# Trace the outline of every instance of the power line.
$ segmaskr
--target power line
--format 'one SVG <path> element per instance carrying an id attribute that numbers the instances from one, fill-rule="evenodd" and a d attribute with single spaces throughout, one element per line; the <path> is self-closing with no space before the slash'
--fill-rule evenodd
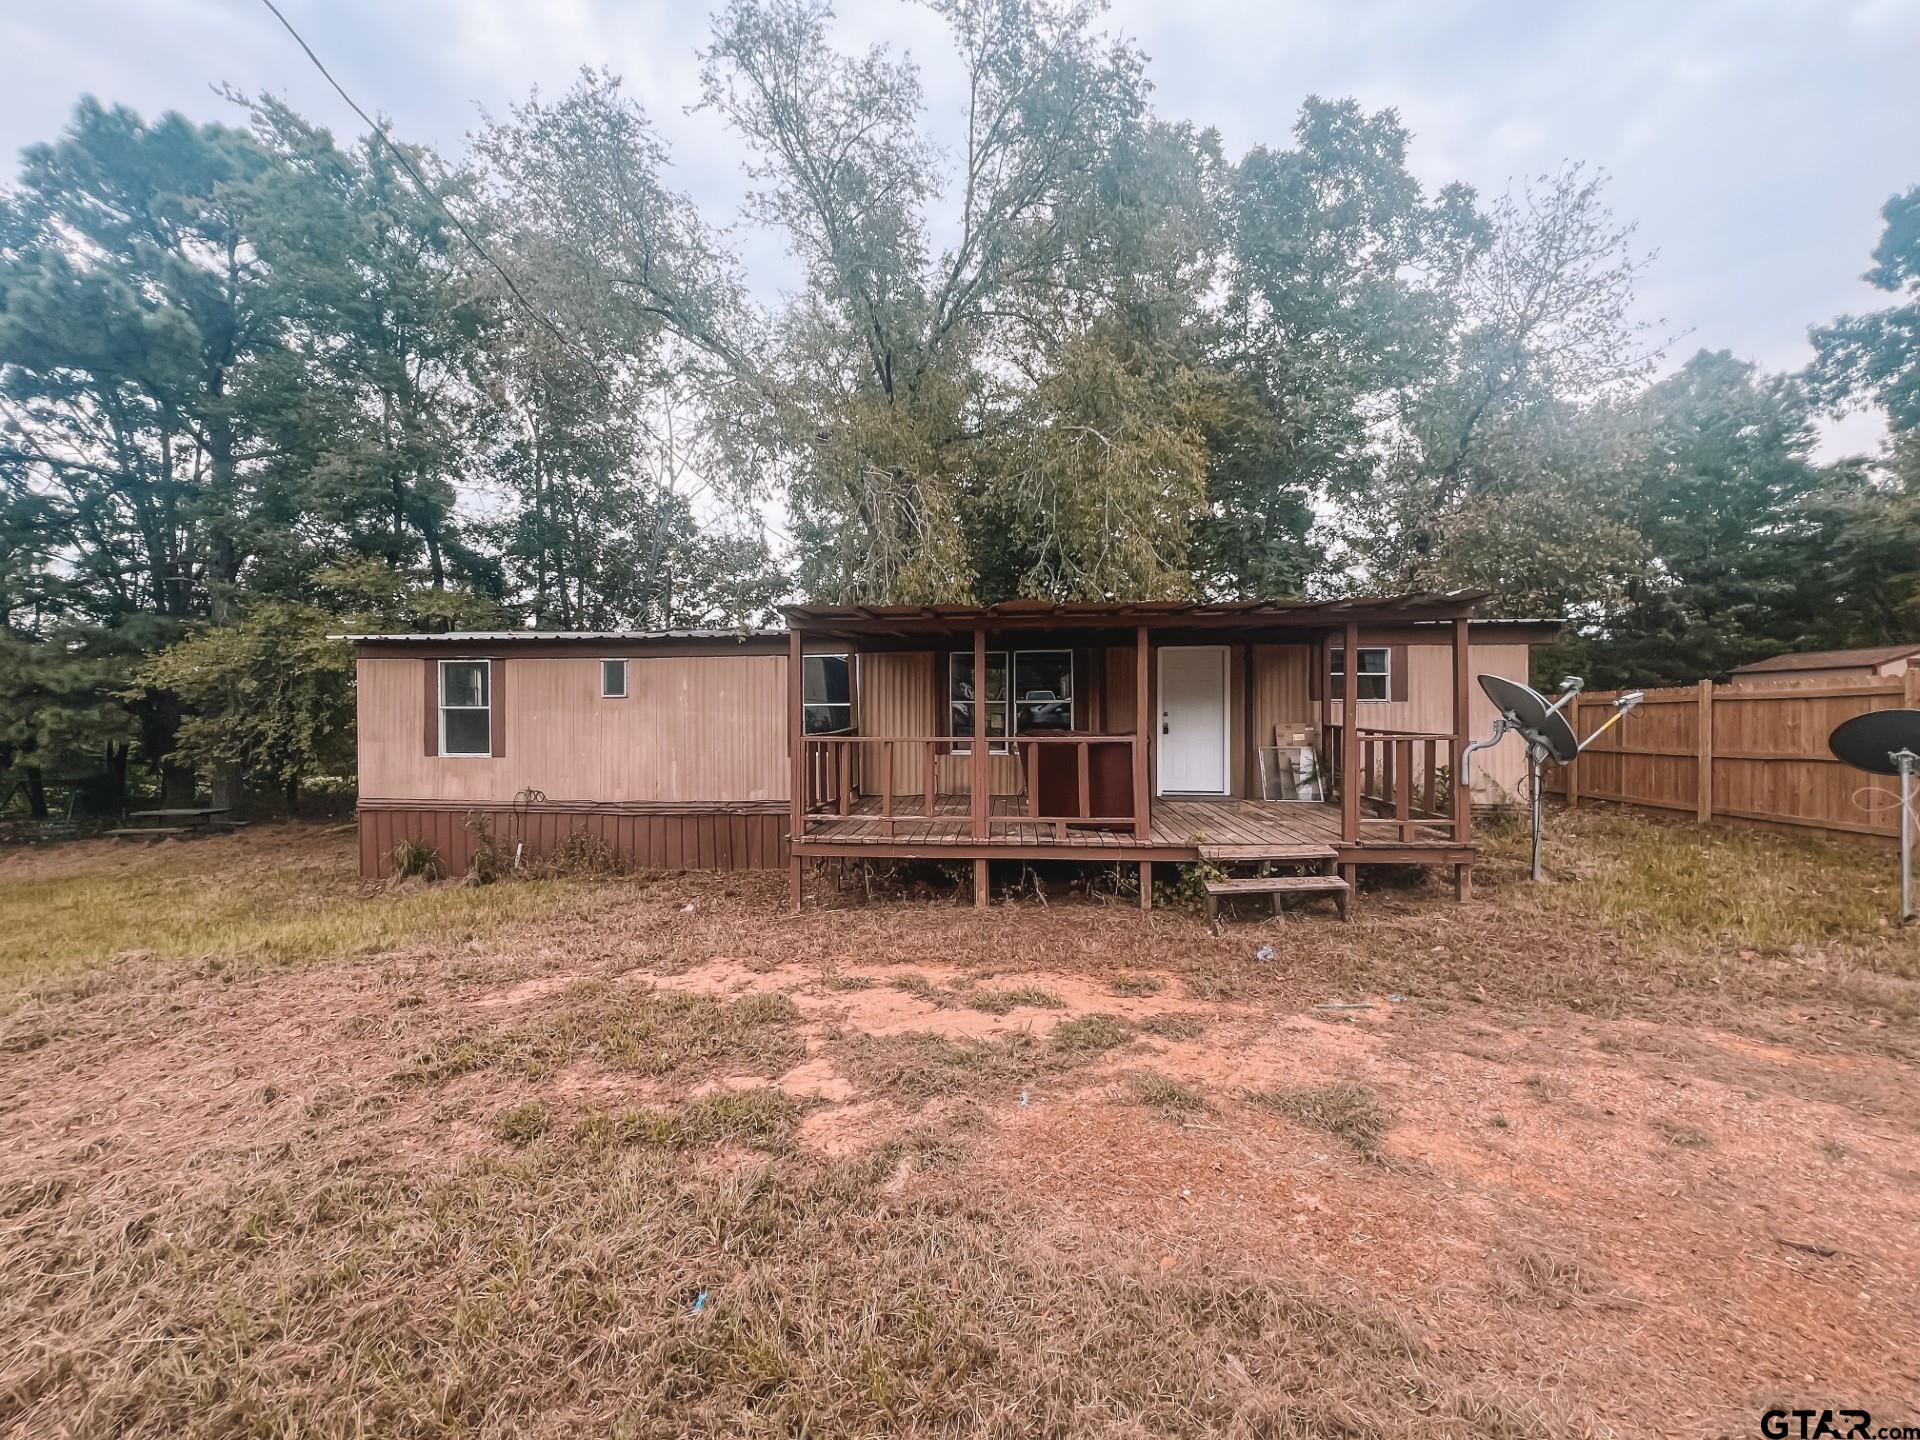
<path id="1" fill-rule="evenodd" d="M 593 364 L 593 357 L 561 331 L 549 315 L 532 304 L 509 273 L 478 239 L 464 221 L 442 201 L 404 152 L 349 94 L 330 72 L 311 47 L 272 0 L 260 1 L 295 41 L 321 75 L 395 158 L 426 198 L 458 229 L 469 245 L 497 274 L 518 304 L 565 346 L 582 359 Z"/>

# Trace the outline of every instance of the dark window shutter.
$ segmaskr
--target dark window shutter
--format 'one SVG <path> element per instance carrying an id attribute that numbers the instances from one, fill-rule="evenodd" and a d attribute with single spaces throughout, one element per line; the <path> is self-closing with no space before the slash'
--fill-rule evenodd
<path id="1" fill-rule="evenodd" d="M 1389 665 L 1390 669 L 1390 700 L 1403 703 L 1409 699 L 1409 678 L 1408 646 L 1404 644 L 1395 644 L 1390 647 Z"/>
<path id="2" fill-rule="evenodd" d="M 505 680 L 506 668 L 504 659 L 493 659 L 488 662 L 489 675 L 491 754 L 495 758 L 505 756 Z"/>
<path id="3" fill-rule="evenodd" d="M 424 755 L 432 757 L 439 755 L 439 668 L 437 658 L 426 658 L 424 662 Z"/>

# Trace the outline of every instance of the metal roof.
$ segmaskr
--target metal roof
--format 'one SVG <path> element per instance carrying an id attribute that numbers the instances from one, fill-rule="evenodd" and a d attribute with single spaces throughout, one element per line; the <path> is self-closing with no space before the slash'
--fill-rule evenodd
<path id="1" fill-rule="evenodd" d="M 1295 624 L 1368 620 L 1406 623 L 1434 614 L 1451 618 L 1467 614 L 1491 593 L 1483 589 L 1443 592 L 1422 591 L 1318 600 L 1295 598 L 1231 601 L 1058 602 L 1020 599 L 985 605 L 789 605 L 781 608 L 789 624 L 815 629 L 880 631 L 903 626 L 922 630 L 987 624 L 1112 626 L 1152 622 L 1208 624 L 1255 623 L 1263 620 Z"/>
<path id="2" fill-rule="evenodd" d="M 1783 654 L 1735 667 L 1730 673 L 1741 674 L 1802 670 L 1836 669 L 1876 665 L 1920 654 L 1920 642 L 1844 650 L 1813 651 Z"/>
<path id="3" fill-rule="evenodd" d="M 327 639 L 356 642 L 387 642 L 467 644 L 521 641 L 642 642 L 666 640 L 742 640 L 783 637 L 787 632 L 782 629 L 694 629 L 661 630 L 563 631 L 525 629 L 482 631 L 354 633 L 328 635 Z"/>

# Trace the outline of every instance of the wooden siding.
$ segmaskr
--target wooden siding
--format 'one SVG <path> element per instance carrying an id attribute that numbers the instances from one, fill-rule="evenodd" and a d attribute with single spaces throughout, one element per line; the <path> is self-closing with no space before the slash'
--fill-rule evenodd
<path id="1" fill-rule="evenodd" d="M 1823 832 L 1841 836 L 1898 837 L 1896 780 L 1866 775 L 1835 760 L 1826 747 L 1829 734 L 1844 720 L 1879 709 L 1920 706 L 1920 671 L 1899 676 L 1773 686 L 1709 684 L 1647 691 L 1642 705 L 1593 744 L 1572 769 L 1549 768 L 1548 787 L 1575 802 L 1599 799 L 1688 814 L 1704 823 L 1720 821 Z M 1583 740 L 1608 719 L 1617 691 L 1582 696 L 1574 723 Z"/>
<path id="2" fill-rule="evenodd" d="M 555 804 L 781 802 L 787 798 L 785 657 L 772 655 L 630 657 L 627 698 L 601 699 L 599 657 L 524 657 L 494 656 L 496 674 L 504 668 L 505 755 L 497 757 L 453 758 L 428 755 L 423 725 L 425 667 L 416 659 L 362 656 L 357 665 L 360 794 L 369 801 L 426 800 L 458 804 L 510 804 L 523 790 L 537 790 Z"/>
<path id="3" fill-rule="evenodd" d="M 360 871 L 366 879 L 382 879 L 391 874 L 393 850 L 405 839 L 423 840 L 437 851 L 445 874 L 458 875 L 467 871 L 480 835 L 475 823 L 481 815 L 509 861 L 521 843 L 529 860 L 548 853 L 573 833 L 587 833 L 604 843 L 635 869 L 779 869 L 788 862 L 788 817 L 784 810 L 634 811 L 549 807 L 451 807 L 414 805 L 389 807 L 363 806 L 359 813 Z"/>

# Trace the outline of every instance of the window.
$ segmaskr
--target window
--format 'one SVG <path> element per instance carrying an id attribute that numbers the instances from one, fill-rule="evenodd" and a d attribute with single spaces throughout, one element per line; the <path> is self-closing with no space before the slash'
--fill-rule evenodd
<path id="1" fill-rule="evenodd" d="M 1074 669 L 1072 652 L 1068 650 L 1014 652 L 1013 663 L 1015 711 L 1015 730 L 1019 733 L 1070 731 L 1074 728 Z"/>
<path id="2" fill-rule="evenodd" d="M 491 752 L 491 711 L 490 662 L 483 660 L 442 660 L 439 665 L 440 754 L 444 756 L 489 756 Z"/>
<path id="3" fill-rule="evenodd" d="M 852 729 L 852 713 L 849 657 L 845 655 L 806 655 L 802 662 L 802 696 L 804 716 L 804 734 L 846 733 Z"/>
<path id="4" fill-rule="evenodd" d="M 949 654 L 950 735 L 957 738 L 971 737 L 974 730 L 975 695 L 973 653 L 969 651 Z M 987 652 L 985 693 L 979 702 L 985 705 L 985 731 L 991 737 L 1005 737 L 1009 732 L 1007 688 L 1007 652 Z M 953 753 L 967 754 L 971 745 L 954 744 Z M 1006 745 L 1002 743 L 991 747 L 992 753 L 1006 753 Z"/>
<path id="5" fill-rule="evenodd" d="M 986 729 L 989 736 L 1002 737 L 1017 733 L 1067 732 L 1074 728 L 1074 664 L 1071 650 L 1037 650 L 987 653 Z M 949 656 L 950 734 L 962 742 L 974 732 L 973 653 L 955 651 Z M 1014 683 L 1010 697 L 1006 681 L 1010 659 Z M 1008 746 L 1003 743 L 993 746 L 994 753 L 1006 753 Z M 954 753 L 967 753 L 965 743 L 954 745 Z"/>
<path id="6" fill-rule="evenodd" d="M 1391 695 L 1390 676 L 1390 647 L 1363 647 L 1358 648 L 1359 668 L 1357 679 L 1357 698 L 1361 701 L 1388 701 Z M 1332 650 L 1331 671 L 1331 698 L 1344 701 L 1346 693 L 1344 649 L 1338 646 Z"/>
<path id="7" fill-rule="evenodd" d="M 601 682 L 600 694 L 602 698 L 626 698 L 628 691 L 628 662 L 624 659 L 604 659 L 600 662 Z"/>

